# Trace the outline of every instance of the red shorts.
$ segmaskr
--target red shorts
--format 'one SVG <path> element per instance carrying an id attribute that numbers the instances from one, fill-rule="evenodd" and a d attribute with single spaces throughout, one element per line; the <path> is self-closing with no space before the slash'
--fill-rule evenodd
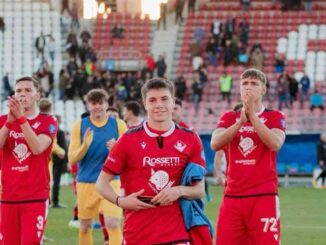
<path id="1" fill-rule="evenodd" d="M 219 215 L 217 223 L 216 240 L 216 245 L 255 245 L 259 244 L 270 245 L 276 245 L 280 244 L 280 218 L 279 201 L 278 196 L 272 195 L 266 195 L 264 196 L 238 198 L 224 197 L 219 211 Z"/>
<path id="2" fill-rule="evenodd" d="M 2 218 L 1 221 L 2 241 L 0 241 L 0 244 L 6 245 L 17 244 L 41 244 L 45 228 L 47 215 L 48 211 L 49 201 L 40 201 L 42 202 L 20 203 L 9 204 L 7 203 L 1 203 L 1 214 Z"/>

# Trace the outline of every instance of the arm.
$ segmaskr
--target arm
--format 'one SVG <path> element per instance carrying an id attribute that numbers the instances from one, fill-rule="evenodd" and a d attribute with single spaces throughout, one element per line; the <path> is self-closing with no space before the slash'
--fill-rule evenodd
<path id="1" fill-rule="evenodd" d="M 237 133 L 238 131 L 247 120 L 244 110 L 242 108 L 241 113 L 240 120 L 236 121 L 234 124 L 227 128 L 217 128 L 213 133 L 211 140 L 211 148 L 216 151 L 221 150 L 226 144 L 230 143 Z"/>
<path id="2" fill-rule="evenodd" d="M 203 180 L 196 182 L 191 186 L 183 186 L 181 185 L 169 188 L 167 188 L 163 190 L 152 199 L 151 203 L 155 204 L 156 205 L 168 205 L 172 203 L 182 197 L 188 199 L 192 200 L 193 199 L 201 199 L 205 194 L 205 183 L 204 178 Z"/>
<path id="3" fill-rule="evenodd" d="M 65 155 L 65 150 L 58 145 L 60 144 L 58 144 L 56 139 L 55 139 L 52 150 L 52 154 L 58 155 L 57 156 L 61 159 L 63 159 Z"/>
<path id="4" fill-rule="evenodd" d="M 73 127 L 71 134 L 71 139 L 68 151 L 68 159 L 70 164 L 73 164 L 79 162 L 85 155 L 93 139 L 93 135 L 92 131 L 88 128 L 85 133 L 83 143 L 81 143 L 80 130 L 81 125 L 81 121 L 78 121 Z"/>
<path id="5" fill-rule="evenodd" d="M 225 184 L 225 176 L 222 172 L 222 158 L 224 154 L 224 151 L 222 150 L 220 150 L 215 153 L 214 162 L 214 166 L 216 178 L 216 182 L 218 186 L 219 185 L 224 186 Z"/>
<path id="6" fill-rule="evenodd" d="M 7 123 L 12 124 L 15 119 L 11 112 L 9 110 L 8 116 L 6 121 L 3 125 L 0 130 L 0 148 L 2 148 L 5 143 L 8 136 L 10 130 L 6 125 Z"/>
<path id="7" fill-rule="evenodd" d="M 285 140 L 285 133 L 281 129 L 275 128 L 270 129 L 259 119 L 257 115 L 254 114 L 250 119 L 250 120 L 258 135 L 262 141 L 270 150 L 275 151 L 279 150 L 282 146 Z"/>
<path id="8" fill-rule="evenodd" d="M 151 208 L 154 208 L 155 206 L 145 203 L 139 200 L 137 197 L 141 195 L 144 191 L 144 189 L 141 190 L 137 192 L 131 194 L 125 197 L 120 197 L 113 189 L 110 184 L 110 181 L 112 181 L 114 176 L 103 171 L 101 171 L 96 183 L 96 191 L 100 194 L 107 200 L 116 205 L 124 209 L 133 210 L 139 210 Z"/>

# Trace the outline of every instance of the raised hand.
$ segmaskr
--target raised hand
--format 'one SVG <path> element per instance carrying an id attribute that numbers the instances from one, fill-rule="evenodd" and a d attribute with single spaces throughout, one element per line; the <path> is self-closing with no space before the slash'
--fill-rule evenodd
<path id="1" fill-rule="evenodd" d="M 93 138 L 93 131 L 89 128 L 87 128 L 85 132 L 83 140 L 84 140 L 85 144 L 89 146 L 92 142 Z"/>
<path id="2" fill-rule="evenodd" d="M 9 96 L 7 97 L 8 101 L 8 105 L 10 112 L 8 115 L 8 118 L 10 113 L 15 119 L 21 118 L 20 117 L 24 116 L 24 108 L 18 99 L 14 96 Z"/>

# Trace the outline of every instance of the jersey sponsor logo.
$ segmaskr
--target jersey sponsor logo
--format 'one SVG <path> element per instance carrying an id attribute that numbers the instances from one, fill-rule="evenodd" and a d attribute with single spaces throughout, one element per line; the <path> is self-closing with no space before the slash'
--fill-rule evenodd
<path id="1" fill-rule="evenodd" d="M 145 157 L 143 159 L 143 166 L 147 166 L 146 165 L 153 167 L 156 165 L 165 166 L 178 166 L 180 162 L 180 158 L 178 157 L 161 157 L 157 158 Z"/>
<path id="2" fill-rule="evenodd" d="M 115 163 L 117 161 L 115 159 L 110 156 L 109 157 L 108 155 L 107 160 L 112 162 Z"/>
<path id="3" fill-rule="evenodd" d="M 252 126 L 242 126 L 239 131 L 241 133 L 245 132 L 248 133 L 254 133 L 256 131 L 254 127 Z"/>
<path id="4" fill-rule="evenodd" d="M 21 163 L 23 161 L 30 156 L 31 152 L 28 151 L 28 147 L 23 143 L 19 143 L 18 145 L 16 141 L 15 143 L 15 147 L 13 151 L 14 153 L 15 158 Z"/>
<path id="5" fill-rule="evenodd" d="M 183 151 L 186 147 L 187 145 L 181 141 L 177 141 L 177 142 L 174 146 L 174 148 L 178 150 L 179 152 L 183 152 Z"/>
<path id="6" fill-rule="evenodd" d="M 17 132 L 13 130 L 12 129 L 9 133 L 9 137 L 11 137 L 15 139 L 22 138 L 24 138 L 24 134 L 21 132 Z"/>
<path id="7" fill-rule="evenodd" d="M 29 171 L 29 166 L 27 165 L 23 165 L 25 166 L 13 166 L 11 169 L 12 171 L 25 172 Z"/>
<path id="8" fill-rule="evenodd" d="M 145 149 L 146 145 L 146 142 L 143 141 L 142 143 L 141 141 L 141 145 L 142 149 Z"/>
<path id="9" fill-rule="evenodd" d="M 167 187 L 171 187 L 173 185 L 174 181 L 170 181 L 169 179 L 169 175 L 166 171 L 160 170 L 159 170 L 155 172 L 152 168 L 151 171 L 151 176 L 149 180 L 149 184 L 155 192 L 159 192 L 165 188 Z"/>
<path id="10" fill-rule="evenodd" d="M 249 165 L 254 165 L 256 164 L 256 160 L 254 159 L 243 159 L 241 160 L 236 160 L 235 162 L 236 164 Z"/>
<path id="11" fill-rule="evenodd" d="M 36 129 L 40 126 L 41 122 L 35 122 L 31 127 L 35 129 Z"/>
<path id="12" fill-rule="evenodd" d="M 254 145 L 254 141 L 249 137 L 245 137 L 241 136 L 240 140 L 239 147 L 238 147 L 243 156 L 245 156 L 245 157 L 253 151 L 253 150 L 258 146 Z"/>

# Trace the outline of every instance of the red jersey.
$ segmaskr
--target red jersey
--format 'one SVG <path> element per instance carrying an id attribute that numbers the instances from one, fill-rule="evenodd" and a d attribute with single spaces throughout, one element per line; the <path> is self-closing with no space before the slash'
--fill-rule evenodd
<path id="1" fill-rule="evenodd" d="M 193 127 L 191 127 L 183 121 L 181 121 L 177 124 L 181 127 L 186 128 L 192 130 L 193 130 Z"/>
<path id="2" fill-rule="evenodd" d="M 153 197 L 162 190 L 169 187 L 180 185 L 182 175 L 185 168 L 188 163 L 193 162 L 205 166 L 205 163 L 201 156 L 202 146 L 197 135 L 193 132 L 175 125 L 169 130 L 163 133 L 149 129 L 145 121 L 142 126 L 126 132 L 116 143 L 106 161 L 102 170 L 110 174 L 120 175 L 122 183 L 125 189 L 125 194 L 128 195 L 144 188 L 143 196 L 148 196 Z M 159 206 L 155 208 L 139 211 L 134 211 L 126 210 L 125 214 L 124 231 L 124 239 L 127 244 L 154 244 L 169 243 L 178 241 L 189 240 L 178 200 L 171 205 L 163 206 Z"/>
<path id="3" fill-rule="evenodd" d="M 5 143 L 2 149 L 2 201 L 17 202 L 39 200 L 46 200 L 49 196 L 49 180 L 50 182 L 48 167 L 49 162 L 52 149 L 52 144 L 42 153 L 38 155 L 34 155 L 31 151 L 25 139 L 20 126 L 17 122 L 14 122 L 12 127 L 9 130 L 9 134 Z M 36 135 L 44 134 L 49 136 L 53 140 L 56 136 L 57 128 L 58 128 L 56 119 L 53 116 L 44 114 L 39 114 L 32 119 L 27 120 Z M 4 125 L 7 119 L 7 115 L 2 115 L 0 118 L 0 128 Z"/>
<path id="4" fill-rule="evenodd" d="M 246 122 L 239 130 L 231 142 L 224 147 L 227 163 L 227 181 L 225 189 L 225 195 L 234 196 L 246 196 L 264 194 L 276 194 L 278 190 L 278 186 L 276 166 L 276 160 L 277 152 L 270 150 L 262 141 L 259 137 L 256 131 L 250 122 Z M 285 131 L 285 119 L 283 114 L 278 111 L 264 109 L 258 115 L 261 121 L 270 129 L 277 128 Z M 233 125 L 240 117 L 241 112 L 235 112 L 226 112 L 221 118 L 217 126 L 219 128 L 227 128 Z"/>

